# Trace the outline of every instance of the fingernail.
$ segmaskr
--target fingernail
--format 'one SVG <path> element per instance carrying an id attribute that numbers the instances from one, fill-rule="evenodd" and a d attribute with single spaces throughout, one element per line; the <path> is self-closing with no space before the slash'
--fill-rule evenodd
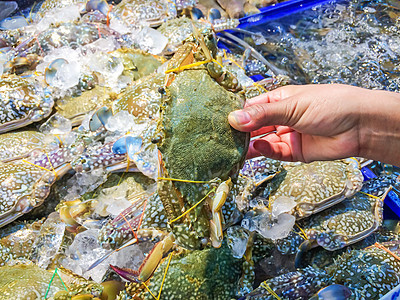
<path id="1" fill-rule="evenodd" d="M 237 124 L 239 124 L 243 125 L 248 123 L 251 121 L 251 117 L 250 116 L 246 111 L 241 110 L 237 110 L 237 111 L 232 112 L 229 114 L 229 118 L 233 118 Z"/>

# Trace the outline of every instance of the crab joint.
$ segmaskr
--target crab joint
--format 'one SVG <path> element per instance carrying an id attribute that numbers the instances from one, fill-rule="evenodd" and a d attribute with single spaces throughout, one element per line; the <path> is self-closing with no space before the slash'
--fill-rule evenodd
<path id="1" fill-rule="evenodd" d="M 156 244 L 144 261 L 139 270 L 139 280 L 143 282 L 148 280 L 155 271 L 164 255 L 168 253 L 172 248 L 173 244 L 175 240 L 174 236 L 171 234 L 164 239 Z"/>

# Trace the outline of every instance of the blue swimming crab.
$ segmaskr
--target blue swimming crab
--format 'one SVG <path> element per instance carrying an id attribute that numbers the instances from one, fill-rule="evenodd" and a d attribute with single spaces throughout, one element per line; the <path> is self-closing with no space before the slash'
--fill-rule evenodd
<path id="1" fill-rule="evenodd" d="M 319 299 L 331 299 L 326 297 L 340 296 L 343 299 L 378 299 L 400 283 L 400 278 L 399 241 L 388 241 L 390 242 L 377 243 L 371 246 L 361 250 L 352 250 L 341 255 L 332 266 L 322 269 L 312 267 L 308 267 L 273 278 L 261 283 L 259 287 L 241 299 L 275 299 L 279 297 L 291 299 L 309 299 L 314 295 Z"/>
<path id="2" fill-rule="evenodd" d="M 178 10 L 182 10 L 184 8 L 193 6 L 196 2 L 192 0 L 178 0 L 168 1 L 164 0 L 160 1 L 146 0 L 138 0 L 130 1 L 124 0 L 112 9 L 111 15 L 121 19 L 128 24 L 134 25 L 145 24 L 143 25 L 157 26 L 169 19 L 176 17 Z"/>
<path id="3" fill-rule="evenodd" d="M 23 127 L 34 122 L 37 122 L 48 116 L 51 112 L 54 102 L 49 90 L 35 76 L 21 77 L 14 75 L 8 75 L 10 76 L 5 76 L 0 79 L 0 98 L 1 102 L 0 115 L 0 132 L 4 132 Z"/>
<path id="4" fill-rule="evenodd" d="M 311 216 L 298 222 L 301 232 L 297 230 L 291 233 L 287 238 L 277 241 L 278 249 L 283 253 L 290 254 L 297 253 L 296 262 L 298 266 L 301 262 L 302 256 L 304 252 L 314 247 L 321 246 L 325 249 L 331 251 L 337 250 L 366 238 L 378 229 L 382 225 L 383 217 L 383 199 L 390 190 L 392 185 L 396 183 L 396 179 L 391 175 L 386 177 L 380 177 L 366 182 L 360 192 L 332 207 L 317 214 Z"/>
<path id="5" fill-rule="evenodd" d="M 21 159 L 34 155 L 35 152 L 40 152 L 42 151 L 49 152 L 59 146 L 59 141 L 57 137 L 50 135 L 46 135 L 40 132 L 32 130 L 21 130 L 1 134 L 0 143 L 0 161 L 5 162 Z"/>
<path id="6" fill-rule="evenodd" d="M 269 200 L 270 206 L 273 206 L 275 202 L 279 201 L 281 197 L 292 199 L 296 204 L 291 213 L 299 219 L 312 215 L 330 207 L 350 197 L 362 188 L 363 177 L 357 160 L 348 158 L 344 160 L 336 161 L 319 161 L 306 164 L 290 164 L 286 166 L 286 171 L 279 174 L 275 179 L 279 184 L 277 189 L 267 190 L 265 195 Z"/>
<path id="7" fill-rule="evenodd" d="M 1 163 L 0 174 L 1 181 L 0 188 L 1 203 L 0 208 L 0 227 L 9 223 L 38 206 L 42 204 L 49 194 L 52 184 L 59 178 L 72 169 L 70 162 L 76 155 L 80 155 L 83 150 L 81 146 L 70 148 L 63 148 L 55 149 L 47 153 L 41 153 L 23 160 L 16 160 L 5 163 Z"/>

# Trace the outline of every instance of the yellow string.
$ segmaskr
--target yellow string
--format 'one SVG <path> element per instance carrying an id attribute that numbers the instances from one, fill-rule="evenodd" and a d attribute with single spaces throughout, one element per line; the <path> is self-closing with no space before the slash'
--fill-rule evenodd
<path id="1" fill-rule="evenodd" d="M 263 87 L 263 86 L 259 84 L 254 82 L 253 85 L 258 88 L 261 88 L 264 92 L 268 92 L 268 90 Z"/>
<path id="2" fill-rule="evenodd" d="M 361 165 L 359 161 L 354 157 L 348 157 L 351 159 L 356 161 L 358 165 L 359 168 L 361 168 Z"/>
<path id="3" fill-rule="evenodd" d="M 211 181 L 197 181 L 191 180 L 179 179 L 171 178 L 159 177 L 156 179 L 160 180 L 173 181 L 181 182 L 192 183 L 197 183 L 201 184 L 208 183 Z"/>
<path id="4" fill-rule="evenodd" d="M 63 146 L 63 143 L 60 137 L 58 136 L 60 135 L 55 134 L 55 137 L 59 140 L 60 146 Z"/>
<path id="5" fill-rule="evenodd" d="M 50 172 L 53 172 L 50 170 L 35 164 L 24 159 L 21 160 L 24 162 L 30 164 L 43 170 Z"/>
<path id="6" fill-rule="evenodd" d="M 172 256 L 172 251 L 169 256 L 169 259 L 167 265 L 162 281 L 159 292 L 158 297 L 157 299 L 159 300 L 160 298 L 163 286 L 166 276 L 170 263 Z"/>
<path id="7" fill-rule="evenodd" d="M 49 163 L 52 169 L 54 174 L 55 174 L 56 180 L 57 178 L 58 177 L 56 172 L 52 164 L 48 154 L 49 153 L 45 152 L 46 155 Z"/>
<path id="8" fill-rule="evenodd" d="M 229 59 L 228 58 L 226 54 L 226 50 L 224 49 L 223 49 L 223 54 L 225 59 Z"/>
<path id="9" fill-rule="evenodd" d="M 235 61 L 231 58 L 225 58 L 230 61 L 238 67 L 244 71 L 246 70 Z"/>
<path id="10" fill-rule="evenodd" d="M 124 174 L 128 172 L 130 165 L 130 160 L 127 154 L 127 167 L 126 169 L 121 176 L 118 183 L 118 187 L 120 185 L 124 176 Z"/>
<path id="11" fill-rule="evenodd" d="M 211 62 L 213 60 L 207 60 L 205 61 L 196 62 L 191 64 L 190 64 L 171 69 L 165 71 L 165 75 L 166 74 L 174 72 L 178 72 L 182 71 L 186 69 L 190 69 L 190 68 L 198 66 Z"/>
<path id="12" fill-rule="evenodd" d="M 307 235 L 303 229 L 296 223 L 295 224 L 304 236 L 303 238 L 306 240 L 308 240 L 309 239 Z"/>
<path id="13" fill-rule="evenodd" d="M 384 200 L 380 198 L 380 197 L 369 194 L 361 191 L 359 191 L 359 193 L 364 194 L 368 196 L 376 199 L 382 200 Z"/>
<path id="14" fill-rule="evenodd" d="M 217 64 L 222 68 L 223 68 L 223 65 L 216 60 L 214 59 L 212 59 L 212 63 L 213 62 Z"/>
<path id="15" fill-rule="evenodd" d="M 281 298 L 271 289 L 267 283 L 263 282 L 262 284 L 261 282 L 261 286 L 267 290 L 270 294 L 278 300 L 281 300 Z"/>
<path id="16" fill-rule="evenodd" d="M 203 201 L 213 192 L 217 189 L 215 187 L 210 191 L 208 192 L 206 196 L 205 196 L 198 202 L 193 206 L 185 212 L 176 218 L 168 222 L 169 225 L 178 220 L 187 214 L 196 207 Z"/>
<path id="17" fill-rule="evenodd" d="M 150 290 L 146 284 L 145 282 L 142 282 L 145 287 L 147 290 L 155 300 L 158 300 Z"/>

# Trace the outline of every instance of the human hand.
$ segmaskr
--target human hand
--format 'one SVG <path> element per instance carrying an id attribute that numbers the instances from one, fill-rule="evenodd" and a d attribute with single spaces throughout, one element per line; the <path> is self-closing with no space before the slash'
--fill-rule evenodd
<path id="1" fill-rule="evenodd" d="M 361 156 L 363 148 L 361 138 L 364 134 L 362 127 L 364 125 L 363 112 L 367 106 L 382 97 L 382 93 L 391 94 L 395 93 L 369 90 L 351 86 L 334 84 L 326 85 L 286 86 L 248 100 L 243 110 L 233 112 L 229 116 L 229 121 L 232 127 L 241 131 L 251 132 L 252 138 L 271 132 L 267 135 L 253 139 L 250 144 L 248 155 L 249 158 L 262 155 L 279 160 L 308 162 L 316 160 L 330 160 L 353 156 Z"/>

